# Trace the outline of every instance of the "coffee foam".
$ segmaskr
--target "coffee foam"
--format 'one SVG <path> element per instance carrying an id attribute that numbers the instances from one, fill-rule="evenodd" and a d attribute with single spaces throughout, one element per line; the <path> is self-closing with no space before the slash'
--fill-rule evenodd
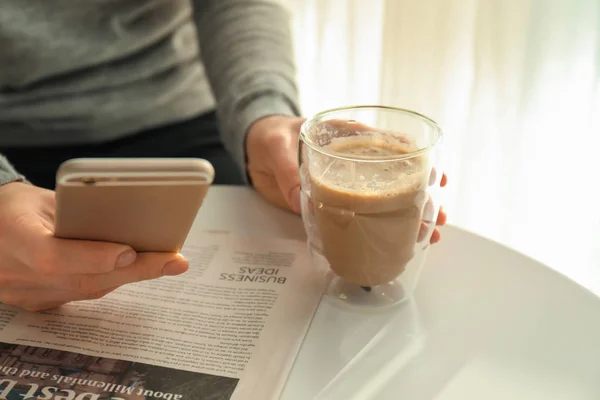
<path id="1" fill-rule="evenodd" d="M 402 193 L 425 190 L 427 180 L 424 175 L 428 169 L 428 160 L 426 155 L 420 155 L 400 160 L 394 160 L 393 156 L 401 156 L 414 150 L 409 141 L 378 133 L 368 136 L 361 135 L 334 138 L 324 149 L 346 158 L 337 158 L 323 154 L 314 153 L 310 165 L 310 172 L 312 179 L 333 189 L 351 194 L 370 197 L 386 197 L 395 196 Z"/>

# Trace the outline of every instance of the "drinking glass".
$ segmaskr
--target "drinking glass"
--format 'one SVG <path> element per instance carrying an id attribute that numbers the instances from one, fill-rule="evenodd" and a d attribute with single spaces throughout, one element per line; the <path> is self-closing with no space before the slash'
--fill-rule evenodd
<path id="1" fill-rule="evenodd" d="M 366 105 L 332 109 L 319 113 L 305 122 L 301 129 L 299 151 L 302 215 L 313 262 L 326 268 L 331 276 L 327 293 L 345 303 L 355 306 L 378 307 L 398 304 L 411 296 L 425 258 L 439 209 L 438 199 L 441 176 L 439 164 L 442 131 L 432 119 L 412 111 L 391 107 Z"/>

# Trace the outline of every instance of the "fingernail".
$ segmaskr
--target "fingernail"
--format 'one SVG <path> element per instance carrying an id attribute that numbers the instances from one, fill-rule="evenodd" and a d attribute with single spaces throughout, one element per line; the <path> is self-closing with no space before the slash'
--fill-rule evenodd
<path id="1" fill-rule="evenodd" d="M 164 265 L 162 272 L 163 276 L 174 276 L 179 275 L 185 273 L 188 269 L 189 265 L 186 260 L 179 259 L 171 261 Z"/>
<path id="2" fill-rule="evenodd" d="M 291 203 L 291 207 L 294 212 L 299 213 L 302 211 L 301 210 L 300 189 L 301 188 L 295 188 L 292 192 L 290 201 Z"/>
<path id="3" fill-rule="evenodd" d="M 428 222 L 432 222 L 435 212 L 435 211 L 433 203 L 434 202 L 428 201 L 425 206 L 423 212 L 423 218 L 422 216 L 423 221 Z"/>
<path id="4" fill-rule="evenodd" d="M 135 261 L 137 257 L 137 253 L 133 250 L 129 249 L 120 254 L 117 259 L 115 267 L 118 268 L 122 268 L 130 265 Z"/>
<path id="5" fill-rule="evenodd" d="M 437 177 L 436 170 L 432 168 L 429 181 L 429 186 L 433 186 L 435 184 Z"/>

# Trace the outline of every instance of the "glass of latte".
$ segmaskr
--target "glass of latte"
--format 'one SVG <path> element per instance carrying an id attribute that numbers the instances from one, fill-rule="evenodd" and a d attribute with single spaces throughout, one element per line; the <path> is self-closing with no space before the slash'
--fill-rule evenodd
<path id="1" fill-rule="evenodd" d="M 436 122 L 413 111 L 381 106 L 355 106 L 324 111 L 307 120 L 301 128 L 299 156 L 302 191 L 302 217 L 307 232 L 309 248 L 314 262 L 327 268 L 331 274 L 328 294 L 348 304 L 360 306 L 375 307 L 396 305 L 410 297 L 424 261 L 439 209 L 438 193 L 441 176 L 439 161 L 442 133 Z"/>

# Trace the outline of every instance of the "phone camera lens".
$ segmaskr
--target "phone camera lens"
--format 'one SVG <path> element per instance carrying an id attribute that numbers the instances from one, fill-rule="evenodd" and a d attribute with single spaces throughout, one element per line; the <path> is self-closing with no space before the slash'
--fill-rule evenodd
<path id="1" fill-rule="evenodd" d="M 83 183 L 87 185 L 93 185 L 97 182 L 96 181 L 94 178 L 90 177 L 84 177 L 86 178 L 82 178 L 82 183 Z"/>

